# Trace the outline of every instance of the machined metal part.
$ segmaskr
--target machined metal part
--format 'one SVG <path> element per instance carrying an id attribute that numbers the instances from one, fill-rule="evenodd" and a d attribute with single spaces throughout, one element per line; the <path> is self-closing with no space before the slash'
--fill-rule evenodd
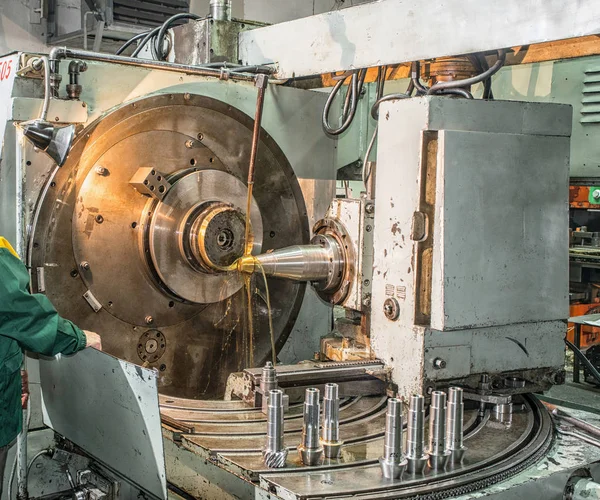
<path id="1" fill-rule="evenodd" d="M 268 276 L 297 281 L 304 281 L 322 283 L 321 290 L 332 290 L 340 284 L 341 268 L 344 264 L 341 253 L 336 241 L 331 237 L 316 235 L 310 245 L 288 247 L 256 256 L 246 264 L 242 262 L 242 270 L 247 269 L 259 273 L 263 271 Z"/>
<path id="2" fill-rule="evenodd" d="M 323 413 L 322 430 L 320 442 L 324 450 L 324 453 L 327 458 L 338 458 L 340 453 L 343 442 L 339 437 L 339 389 L 337 384 L 328 382 L 325 386 L 325 391 L 323 401 Z"/>
<path id="3" fill-rule="evenodd" d="M 254 251 L 259 251 L 262 245 L 263 221 L 258 205 L 253 198 L 251 216 L 252 226 L 258 235 L 246 243 L 244 217 L 247 191 L 242 181 L 227 173 L 218 170 L 206 169 L 183 174 L 168 191 L 163 202 L 144 207 L 140 214 L 142 226 L 149 230 L 139 232 L 140 255 L 147 255 L 148 275 L 156 280 L 158 288 L 164 288 L 171 294 L 190 303 L 203 304 L 220 302 L 230 297 L 243 287 L 242 277 L 228 266 L 244 253 L 247 244 L 253 246 Z"/>
<path id="4" fill-rule="evenodd" d="M 446 430 L 446 443 L 447 449 L 450 453 L 450 462 L 454 464 L 462 462 L 466 449 L 463 443 L 464 436 L 463 417 L 464 413 L 463 390 L 457 387 L 450 387 L 448 390 L 447 411 Z"/>
<path id="5" fill-rule="evenodd" d="M 407 421 L 406 457 L 407 461 L 407 471 L 411 474 L 423 474 L 427 465 L 428 460 L 428 456 L 425 450 L 425 435 L 424 431 L 425 421 L 425 400 L 423 396 L 419 395 L 411 395 L 410 400 Z"/>
<path id="6" fill-rule="evenodd" d="M 552 442 L 552 423 L 549 414 L 534 397 L 524 396 L 527 411 L 515 413 L 512 427 L 496 426 L 490 420 L 478 421 L 476 404 L 469 406 L 464 413 L 465 441 L 469 447 L 478 450 L 477 456 L 447 470 L 433 471 L 427 468 L 424 475 L 409 476 L 405 473 L 402 480 L 383 480 L 379 461 L 384 443 L 387 398 L 375 397 L 352 398 L 342 401 L 340 408 L 340 435 L 345 441 L 340 461 L 325 461 L 316 468 L 304 466 L 299 460 L 289 460 L 284 471 L 275 471 L 264 466 L 261 449 L 264 445 L 266 422 L 260 410 L 252 408 L 240 401 L 195 401 L 165 397 L 161 398 L 162 412 L 183 421 L 195 422 L 196 434 L 181 435 L 183 449 L 189 458 L 205 461 L 219 460 L 219 467 L 231 473 L 227 477 L 228 492 L 238 480 L 241 484 L 253 481 L 252 491 L 267 491 L 278 496 L 295 500 L 351 496 L 361 500 L 409 498 L 417 496 L 432 500 L 463 495 L 505 480 L 536 464 L 547 452 Z M 300 443 L 302 434 L 303 405 L 292 405 L 285 421 L 286 442 Z M 195 475 L 178 477 L 178 486 L 190 491 L 198 491 L 195 487 L 202 476 Z M 164 433 L 167 443 L 171 442 L 170 433 L 166 427 Z"/>
<path id="7" fill-rule="evenodd" d="M 383 476 L 387 479 L 400 479 L 408 463 L 403 453 L 403 405 L 401 401 L 395 398 L 389 398 L 387 404 L 384 441 L 384 453 L 379 459 L 380 464 Z"/>
<path id="8" fill-rule="evenodd" d="M 162 201 L 171 186 L 164 173 L 163 173 L 152 167 L 143 167 L 138 169 L 129 182 L 140 194 L 152 197 L 160 201 Z M 101 166 L 96 167 L 97 175 L 105 175 L 106 169 Z"/>
<path id="9" fill-rule="evenodd" d="M 271 361 L 267 361 L 262 369 L 262 373 L 259 386 L 255 391 L 255 403 L 258 403 L 263 413 L 266 414 L 268 410 L 268 396 L 271 390 L 279 389 L 276 370 Z M 289 397 L 284 391 L 283 398 L 284 414 L 289 409 Z"/>
<path id="10" fill-rule="evenodd" d="M 65 165 L 53 173 L 52 181 L 38 205 L 38 214 L 32 233 L 31 259 L 33 268 L 45 267 L 47 294 L 62 314 L 87 329 L 103 332 L 103 346 L 107 352 L 139 363 L 138 347 L 140 335 L 148 329 L 147 317 L 152 317 L 151 326 L 165 335 L 165 354 L 148 366 L 159 369 L 161 391 L 167 394 L 202 398 L 222 396 L 228 375 L 247 367 L 248 340 L 244 332 L 245 307 L 241 281 L 232 273 L 216 271 L 196 256 L 208 255 L 209 260 L 227 257 L 229 238 L 212 229 L 212 222 L 224 222 L 233 235 L 239 235 L 235 212 L 245 214 L 247 162 L 251 144 L 253 121 L 244 113 L 222 101 L 190 93 L 159 94 L 121 106 L 90 125 L 77 136 Z M 251 216 L 255 250 L 276 248 L 310 241 L 306 207 L 298 180 L 291 166 L 270 135 L 263 132 L 258 150 L 254 200 Z M 284 344 L 299 311 L 306 285 L 285 280 L 268 280 L 273 312 L 273 327 L 278 350 Z M 152 166 L 164 174 L 172 185 L 162 202 L 134 194 L 129 182 L 139 168 Z M 255 318 L 255 335 L 252 345 L 255 365 L 261 365 L 272 356 L 267 316 L 261 314 Z M 253 298 L 261 309 L 266 307 L 262 279 L 254 281 L 258 293 Z M 204 239 L 190 231 L 199 216 L 207 224 Z M 102 307 L 95 313 L 81 296 L 88 290 Z M 87 261 L 91 269 L 82 273 L 76 263 Z M 97 175 L 98 166 L 105 168 L 105 174 Z M 142 302 L 131 297 L 144 297 Z"/>
<path id="11" fill-rule="evenodd" d="M 283 391 L 276 389 L 269 391 L 267 418 L 267 438 L 266 445 L 263 451 L 263 457 L 265 465 L 270 468 L 280 468 L 285 466 L 288 453 L 288 449 L 284 445 L 284 422 L 283 399 Z"/>
<path id="12" fill-rule="evenodd" d="M 431 401 L 429 417 L 429 433 L 428 437 L 429 443 L 428 453 L 429 457 L 429 465 L 431 469 L 436 470 L 444 469 L 451 452 L 447 449 L 446 442 L 446 422 L 447 418 L 446 413 L 446 393 L 439 391 L 434 391 L 431 396 Z"/>
<path id="13" fill-rule="evenodd" d="M 231 8 L 232 0 L 210 0 L 210 15 L 214 20 L 221 21 L 231 21 L 231 15 L 232 17 Z"/>
<path id="14" fill-rule="evenodd" d="M 548 8 L 547 4 L 530 0 L 524 1 L 514 0 L 488 8 L 475 0 L 464 1 L 456 0 L 447 3 L 422 6 L 416 1 L 407 4 L 401 0 L 385 0 L 373 5 L 361 5 L 337 11 L 312 16 L 249 31 L 240 35 L 240 58 L 244 64 L 260 64 L 277 61 L 279 78 L 298 77 L 352 69 L 488 51 L 497 49 L 596 34 L 599 27 L 590 20 L 600 14 L 599 7 L 594 0 L 587 0 L 579 4 L 559 5 L 565 8 Z M 452 29 L 457 25 L 474 27 L 471 36 L 454 37 Z M 523 8 L 534 18 L 548 20 L 542 25 L 533 27 L 522 18 Z M 414 16 L 402 23 L 400 31 L 395 20 L 409 10 Z M 417 43 L 411 31 L 415 29 L 423 40 L 436 40 L 427 44 Z M 452 27 L 443 21 L 446 12 L 454 12 Z M 315 39 L 323 40 L 317 47 L 314 43 Z M 300 33 L 291 40 L 289 33 Z M 583 15 L 583 9 L 590 14 Z"/>
<path id="15" fill-rule="evenodd" d="M 323 447 L 320 443 L 319 429 L 320 425 L 320 391 L 315 388 L 307 388 L 305 392 L 305 396 L 303 416 L 302 441 L 298 448 L 298 452 L 303 463 L 312 466 L 318 464 L 323 454 Z"/>

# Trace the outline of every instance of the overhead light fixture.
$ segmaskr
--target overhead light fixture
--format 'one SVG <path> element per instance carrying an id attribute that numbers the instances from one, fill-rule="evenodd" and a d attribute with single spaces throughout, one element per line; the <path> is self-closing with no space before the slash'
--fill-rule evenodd
<path id="1" fill-rule="evenodd" d="M 58 166 L 63 166 L 71 146 L 75 131 L 75 126 L 73 125 L 58 127 L 44 120 L 37 120 L 23 124 L 23 134 L 29 140 L 39 149 L 43 151 L 47 154 L 55 161 Z"/>

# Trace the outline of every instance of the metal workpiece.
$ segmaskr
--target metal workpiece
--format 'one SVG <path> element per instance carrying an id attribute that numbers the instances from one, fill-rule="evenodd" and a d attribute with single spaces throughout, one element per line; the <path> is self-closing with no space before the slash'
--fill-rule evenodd
<path id="1" fill-rule="evenodd" d="M 463 396 L 463 390 L 458 387 L 450 387 L 448 391 L 447 413 L 446 420 L 446 443 L 447 449 L 450 453 L 449 461 L 454 464 L 459 464 L 462 460 L 466 449 L 463 444 L 463 424 L 464 409 Z"/>
<path id="2" fill-rule="evenodd" d="M 267 361 L 262 369 L 262 373 L 260 381 L 260 388 L 263 394 L 268 394 L 272 390 L 277 389 L 278 385 L 277 380 L 277 374 L 272 362 L 271 361 Z"/>
<path id="3" fill-rule="evenodd" d="M 424 434 L 425 412 L 425 398 L 421 395 L 412 395 L 410 399 L 407 424 L 406 454 L 407 464 L 407 471 L 412 474 L 422 474 L 427 466 L 428 456 L 425 451 Z"/>
<path id="4" fill-rule="evenodd" d="M 276 389 L 269 391 L 267 418 L 267 429 L 266 444 L 263 453 L 264 464 L 270 468 L 280 468 L 285 466 L 288 451 L 284 444 L 284 422 L 283 399 L 283 391 Z"/>
<path id="5" fill-rule="evenodd" d="M 222 21 L 231 21 L 232 17 L 232 0 L 210 0 L 210 17 L 215 20 Z"/>
<path id="6" fill-rule="evenodd" d="M 428 450 L 429 458 L 429 467 L 434 470 L 444 469 L 447 463 L 450 453 L 447 449 L 446 444 L 446 393 L 439 391 L 434 391 L 431 396 L 431 401 L 429 417 L 429 446 Z"/>
<path id="7" fill-rule="evenodd" d="M 260 404 L 258 404 L 261 408 L 262 413 L 267 414 L 268 410 L 268 402 L 269 392 L 272 390 L 279 389 L 278 379 L 276 370 L 272 362 L 267 361 L 262 369 L 262 372 L 259 385 L 257 392 L 258 400 L 254 399 Z M 283 396 L 283 405 L 284 413 L 288 411 L 289 407 L 289 396 L 284 393 Z"/>
<path id="8" fill-rule="evenodd" d="M 302 462 L 306 465 L 316 465 L 320 460 L 323 454 L 323 446 L 321 446 L 319 437 L 320 415 L 320 393 L 319 389 L 313 388 L 307 388 L 305 392 L 305 399 L 303 407 L 303 418 L 302 441 L 298 448 L 298 452 Z"/>
<path id="9" fill-rule="evenodd" d="M 275 250 L 271 252 L 241 260 L 240 269 L 245 272 L 263 272 L 269 276 L 296 281 L 318 282 L 323 283 L 322 289 L 332 289 L 339 285 L 343 264 L 342 252 L 336 239 L 330 236 L 318 235 L 310 245 L 297 245 Z"/>
<path id="10" fill-rule="evenodd" d="M 338 458 L 340 453 L 343 442 L 339 438 L 339 388 L 337 384 L 333 383 L 326 383 L 323 401 L 323 416 L 321 438 L 320 442 L 323 447 L 326 458 Z"/>
<path id="11" fill-rule="evenodd" d="M 400 479 L 408 463 L 403 454 L 402 446 L 403 442 L 403 404 L 399 399 L 393 398 L 389 398 L 387 404 L 384 441 L 384 451 L 379 460 L 383 476 L 387 479 Z"/>

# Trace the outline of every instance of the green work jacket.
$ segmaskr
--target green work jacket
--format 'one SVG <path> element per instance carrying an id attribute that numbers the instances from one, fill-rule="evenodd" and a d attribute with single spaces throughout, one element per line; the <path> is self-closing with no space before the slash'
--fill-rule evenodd
<path id="1" fill-rule="evenodd" d="M 72 354 L 86 347 L 86 337 L 82 330 L 69 321 L 60 316 L 45 295 L 29 293 L 29 274 L 27 269 L 7 242 L 0 236 L 0 448 L 12 442 L 21 430 L 22 422 L 21 397 L 21 378 L 20 369 L 23 357 L 23 350 L 50 356 L 60 353 Z"/>

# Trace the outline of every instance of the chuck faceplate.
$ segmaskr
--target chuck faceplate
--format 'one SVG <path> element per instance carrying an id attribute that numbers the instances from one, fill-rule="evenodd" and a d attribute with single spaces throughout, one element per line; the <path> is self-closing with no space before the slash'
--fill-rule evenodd
<path id="1" fill-rule="evenodd" d="M 31 236 L 32 245 L 31 260 L 33 268 L 45 268 L 45 292 L 61 314 L 85 329 L 100 332 L 106 352 L 135 363 L 145 362 L 159 370 L 159 390 L 164 394 L 177 397 L 198 398 L 222 397 L 229 374 L 246 368 L 249 344 L 244 328 L 246 312 L 242 283 L 236 273 L 222 271 L 239 255 L 245 244 L 242 230 L 246 207 L 246 182 L 252 138 L 253 119 L 227 103 L 197 94 L 159 94 L 122 105 L 85 128 L 76 138 L 66 163 L 54 173 L 38 204 L 39 212 Z M 258 150 L 258 162 L 251 214 L 254 249 L 263 252 L 292 244 L 301 245 L 309 242 L 309 221 L 299 182 L 283 152 L 267 132 L 263 130 Z M 280 349 L 292 329 L 307 284 L 273 279 L 269 283 L 276 348 Z M 259 366 L 272 357 L 267 314 L 259 314 L 254 318 L 253 360 Z M 137 172 L 147 168 L 161 173 L 158 198 L 144 196 L 129 183 Z M 139 337 L 151 327 L 164 335 L 164 353 L 148 352 Z M 259 292 L 252 297 L 260 311 L 266 309 L 262 280 L 254 280 Z M 238 89 L 254 97 L 253 87 Z"/>

